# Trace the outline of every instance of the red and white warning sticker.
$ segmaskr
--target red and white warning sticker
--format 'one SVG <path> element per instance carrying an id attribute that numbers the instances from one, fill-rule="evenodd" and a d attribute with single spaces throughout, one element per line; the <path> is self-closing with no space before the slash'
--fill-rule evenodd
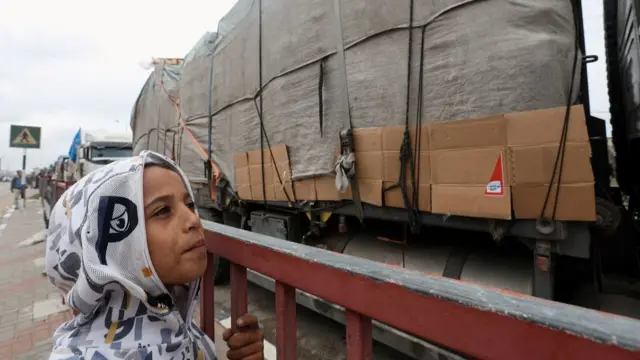
<path id="1" fill-rule="evenodd" d="M 503 162 L 503 158 L 502 154 L 499 154 L 498 158 L 489 182 L 486 186 L 485 195 L 492 196 L 499 196 L 504 195 L 504 185 Z"/>

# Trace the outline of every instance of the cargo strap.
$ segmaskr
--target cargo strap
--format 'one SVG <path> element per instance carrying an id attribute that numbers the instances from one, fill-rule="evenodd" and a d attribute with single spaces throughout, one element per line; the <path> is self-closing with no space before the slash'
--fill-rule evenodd
<path id="1" fill-rule="evenodd" d="M 346 67 L 343 38 L 343 30 L 341 4 L 341 0 L 334 0 L 334 10 L 336 26 L 336 55 L 341 76 L 341 87 L 343 92 L 340 105 L 345 116 L 343 129 L 340 133 L 341 149 L 341 155 L 338 160 L 335 167 L 336 173 L 336 187 L 341 192 L 345 192 L 347 180 L 351 186 L 352 196 L 354 204 L 356 217 L 362 222 L 364 221 L 364 213 L 356 178 L 354 146 L 352 128 Z"/>
<path id="2" fill-rule="evenodd" d="M 573 10 L 574 30 L 574 49 L 572 67 L 571 69 L 572 73 L 567 94 L 567 100 L 564 120 L 557 153 L 553 169 L 540 215 L 536 223 L 536 229 L 543 234 L 549 234 L 555 230 L 555 225 L 556 215 L 561 189 L 564 166 L 564 161 L 569 128 L 571 107 L 573 103 L 573 95 L 576 84 L 578 66 L 580 66 L 580 39 L 579 18 L 578 10 L 574 6 Z M 547 215 L 548 206 L 552 206 L 550 216 Z M 551 198 L 553 193 L 554 185 L 556 189 L 552 200 Z"/>

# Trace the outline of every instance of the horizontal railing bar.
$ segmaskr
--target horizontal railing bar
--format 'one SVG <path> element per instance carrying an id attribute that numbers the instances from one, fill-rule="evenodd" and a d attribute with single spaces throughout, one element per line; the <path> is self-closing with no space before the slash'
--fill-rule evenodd
<path id="1" fill-rule="evenodd" d="M 386 324 L 374 320 L 372 335 L 375 340 L 404 354 L 412 358 L 423 360 L 431 359 L 434 360 L 464 360 L 464 358 L 450 351 L 427 342 L 424 340 L 400 331 Z M 309 293 L 299 290 L 296 294 L 297 305 L 298 304 L 310 310 L 318 313 L 340 324 L 346 325 L 346 313 L 343 307 L 336 305 Z M 248 280 L 260 287 L 275 292 L 275 280 L 249 269 L 247 273 Z"/>
<path id="2" fill-rule="evenodd" d="M 506 358 L 535 359 L 557 357 L 589 359 L 604 356 L 622 359 L 638 358 L 634 351 L 640 350 L 640 322 L 627 318 L 610 315 L 590 310 L 501 291 L 461 282 L 392 268 L 376 262 L 334 253 L 210 222 L 202 221 L 208 231 L 206 243 L 208 250 L 237 264 L 247 267 L 299 289 L 320 297 L 363 315 L 371 317 L 406 332 L 477 358 Z"/>

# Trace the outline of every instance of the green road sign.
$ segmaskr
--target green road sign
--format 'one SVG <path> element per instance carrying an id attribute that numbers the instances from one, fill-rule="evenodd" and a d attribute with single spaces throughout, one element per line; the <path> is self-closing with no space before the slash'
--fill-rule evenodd
<path id="1" fill-rule="evenodd" d="M 11 125 L 10 132 L 10 147 L 15 148 L 25 148 L 38 149 L 40 148 L 41 132 L 41 128 L 39 127 L 28 126 L 18 125 Z"/>

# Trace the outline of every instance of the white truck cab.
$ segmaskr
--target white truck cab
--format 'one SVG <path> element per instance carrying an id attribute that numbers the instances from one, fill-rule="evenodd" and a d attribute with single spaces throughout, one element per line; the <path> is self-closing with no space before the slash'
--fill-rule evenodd
<path id="1" fill-rule="evenodd" d="M 125 158 L 131 157 L 133 153 L 132 144 L 132 135 L 127 133 L 105 132 L 91 132 L 83 131 L 81 134 L 81 143 L 77 151 L 78 156 L 74 171 L 74 180 L 78 180 L 95 170 L 112 162 Z"/>

